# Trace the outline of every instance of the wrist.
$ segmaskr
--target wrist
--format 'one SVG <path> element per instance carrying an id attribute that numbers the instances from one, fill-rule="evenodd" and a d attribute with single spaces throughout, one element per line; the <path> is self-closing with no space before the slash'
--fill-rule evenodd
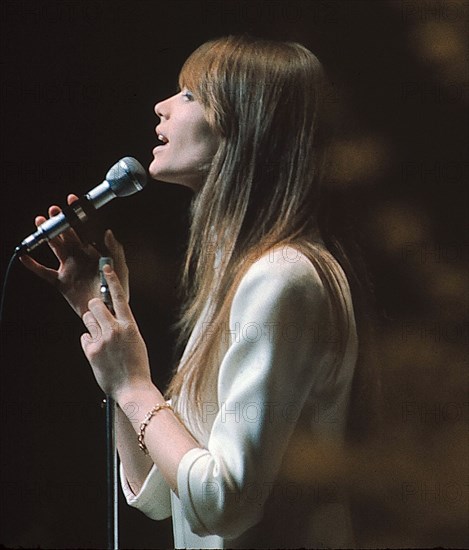
<path id="1" fill-rule="evenodd" d="M 165 404 L 165 399 L 157 387 L 151 383 L 138 386 L 133 386 L 129 388 L 124 388 L 120 390 L 114 395 L 114 399 L 122 411 L 127 417 L 134 427 L 134 429 L 138 429 L 139 424 L 141 423 L 147 413 L 156 405 L 160 405 Z"/>

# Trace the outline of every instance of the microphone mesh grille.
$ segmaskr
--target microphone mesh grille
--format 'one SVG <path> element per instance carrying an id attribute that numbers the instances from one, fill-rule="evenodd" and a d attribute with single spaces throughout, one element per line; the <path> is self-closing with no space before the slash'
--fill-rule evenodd
<path id="1" fill-rule="evenodd" d="M 141 190 L 146 185 L 147 181 L 146 173 L 142 165 L 133 157 L 124 157 L 113 166 L 111 168 L 106 175 L 106 179 L 115 195 L 119 197 L 123 197 L 131 195 Z"/>

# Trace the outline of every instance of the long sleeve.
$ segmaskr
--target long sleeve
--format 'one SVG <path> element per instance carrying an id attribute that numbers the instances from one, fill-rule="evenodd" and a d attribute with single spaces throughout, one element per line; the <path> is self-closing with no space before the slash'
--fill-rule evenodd
<path id="1" fill-rule="evenodd" d="M 126 500 L 129 505 L 136 508 L 152 519 L 157 520 L 165 519 L 171 516 L 171 509 L 170 490 L 160 471 L 154 465 L 148 475 L 138 494 L 134 494 L 128 483 L 122 464 L 120 464 L 120 476 L 121 486 Z"/>
<path id="2" fill-rule="evenodd" d="M 243 278 L 234 296 L 230 314 L 230 344 L 220 366 L 218 380 L 218 403 L 204 403 L 207 423 L 213 421 L 206 449 L 193 449 L 184 456 L 179 465 L 177 478 L 179 498 L 191 530 L 199 536 L 214 534 L 229 539 L 238 537 L 262 518 L 264 504 L 279 471 L 285 451 L 300 414 L 314 386 L 322 387 L 327 379 L 330 386 L 335 384 L 328 338 L 316 338 L 319 329 L 331 323 L 329 301 L 315 268 L 304 256 L 296 254 L 296 261 L 282 249 L 255 262 Z"/>
<path id="3" fill-rule="evenodd" d="M 172 509 L 171 506 L 171 491 L 162 474 L 154 463 L 144 482 L 138 494 L 134 494 L 127 479 L 122 463 L 121 462 L 119 468 L 121 487 L 127 504 L 139 510 L 152 519 L 157 520 L 165 519 L 171 516 Z"/>
<path id="4" fill-rule="evenodd" d="M 350 294 L 345 276 L 338 265 L 336 276 L 346 303 L 349 330 L 343 360 L 337 365 L 335 354 L 336 328 L 331 318 L 330 298 L 316 270 L 308 259 L 293 248 L 287 247 L 261 257 L 247 271 L 236 290 L 230 310 L 229 329 L 220 342 L 221 360 L 216 379 L 210 382 L 203 408 L 202 427 L 184 415 L 182 419 L 204 447 L 188 451 L 179 463 L 177 475 L 178 496 L 171 492 L 157 468 L 153 467 L 138 495 L 132 493 L 121 470 L 121 482 L 128 503 L 154 519 L 162 519 L 172 514 L 176 548 L 353 547 L 349 508 L 346 496 L 341 494 L 333 502 L 310 500 L 306 491 L 307 501 L 282 498 L 292 487 L 281 468 L 290 461 L 291 455 L 286 452 L 294 432 L 312 437 L 311 441 L 327 438 L 342 444 L 358 344 Z M 187 345 L 186 352 L 199 331 L 210 330 L 203 313 Z M 182 394 L 176 401 L 185 400 Z"/>

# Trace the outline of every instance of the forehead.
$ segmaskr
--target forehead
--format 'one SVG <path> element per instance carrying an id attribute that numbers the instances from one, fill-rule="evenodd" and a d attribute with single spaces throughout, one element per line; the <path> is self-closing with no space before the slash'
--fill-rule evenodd
<path id="1" fill-rule="evenodd" d="M 186 62 L 180 72 L 178 80 L 178 84 L 180 89 L 185 88 L 185 87 L 195 89 L 200 83 L 202 76 L 203 72 L 201 67 L 193 63 L 189 64 Z"/>
<path id="2" fill-rule="evenodd" d="M 207 81 L 216 79 L 220 63 L 224 57 L 220 50 L 220 45 L 215 41 L 204 44 L 195 50 L 186 60 L 181 69 L 179 76 L 179 86 L 182 87 L 186 86 L 194 89 L 202 87 L 207 84 Z"/>

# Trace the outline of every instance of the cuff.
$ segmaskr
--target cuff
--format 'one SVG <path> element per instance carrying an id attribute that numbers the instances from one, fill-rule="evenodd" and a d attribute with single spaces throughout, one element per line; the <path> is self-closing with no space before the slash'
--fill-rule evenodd
<path id="1" fill-rule="evenodd" d="M 178 466 L 177 479 L 178 494 L 184 510 L 184 514 L 191 528 L 192 532 L 200 536 L 205 536 L 211 534 L 202 521 L 199 514 L 197 512 L 197 508 L 203 507 L 204 503 L 208 504 L 208 499 L 204 497 L 203 492 L 210 489 L 203 479 L 203 474 L 206 470 L 206 460 L 211 458 L 209 451 L 205 449 L 195 448 L 188 451 L 182 458 Z M 197 488 L 191 482 L 192 475 L 197 482 Z M 206 511 L 210 514 L 210 509 Z"/>
<path id="2" fill-rule="evenodd" d="M 152 519 L 157 520 L 165 519 L 171 515 L 171 505 L 170 490 L 160 471 L 154 464 L 137 495 L 135 495 L 129 485 L 122 463 L 120 465 L 120 477 L 122 489 L 127 502 L 131 506 L 139 510 Z"/>

